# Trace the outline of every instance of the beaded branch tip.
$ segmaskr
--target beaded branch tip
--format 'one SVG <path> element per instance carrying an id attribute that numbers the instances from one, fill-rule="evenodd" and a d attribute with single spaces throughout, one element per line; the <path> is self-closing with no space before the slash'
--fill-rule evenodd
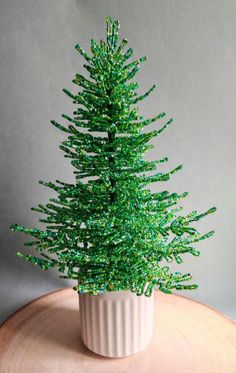
<path id="1" fill-rule="evenodd" d="M 13 231 L 22 232 L 32 237 L 25 245 L 34 247 L 40 256 L 17 253 L 21 257 L 45 270 L 55 268 L 62 273 L 61 277 L 76 280 L 78 285 L 73 288 L 80 293 L 99 294 L 108 291 L 130 290 L 138 295 L 150 296 L 155 286 L 165 293 L 171 293 L 173 289 L 195 289 L 197 285 L 184 283 L 192 278 L 191 274 L 171 273 L 167 264 L 173 262 L 182 263 L 182 254 L 189 253 L 197 257 L 200 253 L 195 247 L 195 243 L 213 235 L 212 231 L 202 235 L 191 224 L 217 210 L 212 208 L 203 213 L 193 212 L 186 216 L 179 215 L 182 208 L 178 204 L 179 200 L 187 196 L 187 193 L 179 194 L 166 191 L 152 192 L 146 188 L 149 184 L 168 180 L 173 174 L 181 169 L 181 165 L 165 173 L 159 170 L 161 163 L 168 162 L 167 158 L 156 161 L 146 161 L 143 157 L 144 153 L 153 147 L 148 141 L 158 136 L 173 122 L 171 118 L 155 130 L 143 132 L 152 123 L 161 121 L 166 113 L 161 113 L 150 119 L 142 119 L 135 105 L 147 97 L 155 88 L 155 84 L 145 93 L 139 96 L 136 91 L 139 86 L 133 80 L 146 57 L 129 62 L 134 50 L 130 48 L 125 51 L 127 39 L 119 40 L 119 22 L 108 17 L 106 21 L 106 39 L 99 41 L 91 40 L 91 54 L 87 53 L 78 43 L 75 48 L 85 60 L 84 67 L 89 75 L 89 79 L 78 73 L 72 82 L 81 88 L 75 94 L 64 88 L 64 93 L 72 100 L 76 108 L 72 116 L 62 115 L 67 124 L 61 124 L 55 121 L 50 122 L 57 128 L 66 134 L 66 139 L 59 146 L 74 167 L 75 183 L 71 184 L 57 180 L 53 182 L 39 181 L 43 185 L 50 188 L 56 193 L 57 197 L 49 199 L 49 203 L 31 209 L 44 215 L 39 221 L 47 226 L 43 229 L 32 229 L 16 224 L 10 226 Z"/>

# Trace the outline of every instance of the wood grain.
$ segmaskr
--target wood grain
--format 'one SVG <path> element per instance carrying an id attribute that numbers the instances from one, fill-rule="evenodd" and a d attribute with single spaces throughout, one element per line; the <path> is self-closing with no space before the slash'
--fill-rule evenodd
<path id="1" fill-rule="evenodd" d="M 155 291 L 155 311 L 154 332 L 152 340 L 148 347 L 143 351 L 127 358 L 113 359 L 102 357 L 91 352 L 85 347 L 80 339 L 78 301 L 78 296 L 73 290 L 68 288 L 44 296 L 32 302 L 18 311 L 4 323 L 0 330 L 0 373 L 7 373 L 129 373 L 236 373 L 236 325 L 230 320 L 216 311 L 199 303 L 177 295 L 168 295 Z"/>

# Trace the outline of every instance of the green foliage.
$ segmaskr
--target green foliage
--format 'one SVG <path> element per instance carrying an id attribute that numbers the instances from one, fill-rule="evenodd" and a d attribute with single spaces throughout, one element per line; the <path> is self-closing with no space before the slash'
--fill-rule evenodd
<path id="1" fill-rule="evenodd" d="M 86 61 L 85 68 L 88 72 L 90 79 L 77 73 L 73 82 L 81 88 L 78 93 L 72 94 L 67 89 L 63 89 L 77 107 L 72 117 L 62 114 L 68 124 L 63 126 L 55 121 L 50 122 L 56 127 L 67 134 L 67 138 L 61 143 L 60 147 L 75 169 L 75 184 L 64 183 L 58 180 L 55 183 L 40 181 L 41 184 L 54 190 L 57 194 L 57 198 L 50 198 L 49 203 L 32 209 L 46 216 L 38 220 L 46 225 L 45 230 L 28 228 L 15 224 L 10 229 L 33 236 L 34 240 L 25 243 L 26 246 L 34 246 L 41 258 L 19 253 L 25 259 L 45 270 L 54 267 L 64 274 L 63 278 L 78 280 L 78 286 L 73 287 L 76 291 L 96 294 L 107 291 L 129 289 L 139 295 L 143 294 L 150 296 L 155 285 L 165 293 L 171 293 L 172 289 L 193 289 L 197 286 L 183 284 L 191 279 L 191 274 L 170 273 L 168 265 L 161 265 L 162 261 L 182 263 L 182 254 L 189 253 L 196 256 L 200 253 L 191 245 L 210 236 L 213 232 L 202 235 L 190 224 L 213 212 L 216 208 L 211 208 L 207 212 L 200 214 L 195 211 L 186 216 L 179 216 L 181 208 L 178 204 L 179 199 L 186 197 L 187 193 L 152 192 L 146 188 L 148 184 L 167 180 L 183 166 L 179 166 L 165 174 L 159 171 L 160 164 L 167 161 L 167 157 L 157 161 L 147 161 L 143 159 L 144 153 L 153 147 L 148 142 L 157 136 L 171 124 L 172 118 L 155 131 L 143 132 L 148 125 L 163 118 L 166 113 L 161 113 L 150 119 L 143 119 L 138 113 L 138 109 L 135 105 L 146 97 L 154 90 L 155 85 L 140 97 L 137 93 L 138 84 L 132 81 L 145 57 L 129 62 L 133 52 L 131 48 L 124 52 L 127 40 L 118 41 L 119 23 L 108 17 L 106 40 L 91 41 L 91 54 L 86 53 L 78 44 L 76 48 Z M 155 171 L 150 176 L 146 172 Z"/>

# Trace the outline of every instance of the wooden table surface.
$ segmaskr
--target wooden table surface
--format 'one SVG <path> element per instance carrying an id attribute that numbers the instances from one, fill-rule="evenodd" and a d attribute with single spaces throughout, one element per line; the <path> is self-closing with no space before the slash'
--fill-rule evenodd
<path id="1" fill-rule="evenodd" d="M 164 294 L 158 291 L 155 292 L 155 311 L 154 332 L 152 340 L 148 347 L 143 351 L 129 357 L 117 359 L 113 359 L 102 357 L 91 352 L 84 346 L 80 338 L 79 323 L 78 296 L 72 289 L 68 288 L 44 296 L 32 302 L 21 309 L 8 319 L 0 329 L 0 373 L 121 373 L 209 373 L 236 373 L 236 327 L 235 323 L 216 311 L 204 305 L 181 296 Z"/>

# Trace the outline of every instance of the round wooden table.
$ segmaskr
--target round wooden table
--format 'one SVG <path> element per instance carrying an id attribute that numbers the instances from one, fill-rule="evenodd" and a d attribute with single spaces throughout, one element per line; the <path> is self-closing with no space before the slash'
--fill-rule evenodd
<path id="1" fill-rule="evenodd" d="M 155 292 L 155 311 L 154 332 L 152 340 L 148 347 L 143 351 L 129 357 L 117 359 L 105 358 L 90 352 L 83 344 L 80 338 L 78 300 L 78 296 L 72 289 L 68 288 L 44 296 L 32 302 L 21 309 L 8 319 L 2 326 L 0 330 L 0 373 L 130 373 L 220 373 L 236 373 L 236 325 L 224 316 L 209 307 L 181 296 L 164 294 L 158 291 Z"/>

